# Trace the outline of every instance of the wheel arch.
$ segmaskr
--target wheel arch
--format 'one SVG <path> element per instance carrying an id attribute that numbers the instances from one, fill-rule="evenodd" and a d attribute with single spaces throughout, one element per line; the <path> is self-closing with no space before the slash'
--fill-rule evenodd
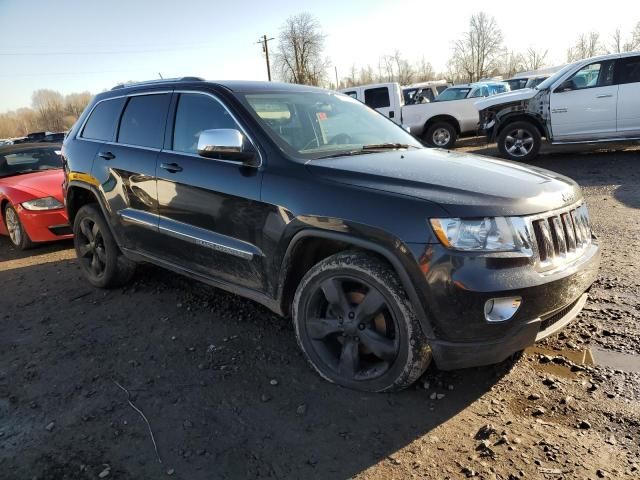
<path id="1" fill-rule="evenodd" d="M 537 129 L 542 137 L 549 138 L 547 134 L 546 127 L 541 119 L 540 119 L 534 115 L 522 112 L 515 112 L 506 115 L 499 119 L 498 127 L 495 131 L 494 138 L 497 138 L 500 134 L 509 124 L 520 121 L 528 122 L 534 125 Z"/>
<path id="2" fill-rule="evenodd" d="M 423 132 L 426 133 L 430 127 L 436 123 L 440 122 L 444 122 L 449 123 L 454 127 L 458 136 L 461 134 L 461 128 L 458 120 L 454 117 L 450 115 L 444 114 L 440 114 L 442 115 L 437 115 L 428 119 L 425 123 Z"/>
<path id="3" fill-rule="evenodd" d="M 398 257 L 385 247 L 372 241 L 351 235 L 337 232 L 311 229 L 305 229 L 295 234 L 288 246 L 282 262 L 278 297 L 282 312 L 284 316 L 290 316 L 292 301 L 297 287 L 301 279 L 314 265 L 333 254 L 348 250 L 359 250 L 373 254 L 388 264 L 393 271 L 397 274 L 404 289 L 415 310 L 425 335 L 429 338 L 433 338 L 433 330 L 428 321 L 427 316 L 410 276 Z M 313 250 L 314 244 L 321 248 L 319 252 Z"/>

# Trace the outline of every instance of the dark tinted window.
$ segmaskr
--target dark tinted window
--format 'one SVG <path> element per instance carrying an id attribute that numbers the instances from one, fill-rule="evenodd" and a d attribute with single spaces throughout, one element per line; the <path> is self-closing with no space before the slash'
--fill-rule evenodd
<path id="1" fill-rule="evenodd" d="M 170 96 L 169 94 L 156 94 L 130 97 L 123 113 L 118 135 L 118 142 L 123 144 L 136 145 L 155 148 L 161 148 L 163 144 L 165 123 L 166 119 Z"/>
<path id="2" fill-rule="evenodd" d="M 380 88 L 374 88 L 365 90 L 365 104 L 372 108 L 382 108 L 390 106 L 390 100 L 388 90 L 385 86 Z"/>
<path id="3" fill-rule="evenodd" d="M 635 57 L 631 57 L 618 60 L 618 63 L 616 67 L 618 81 L 616 82 L 622 84 L 627 83 L 631 83 L 640 82 L 640 55 Z"/>
<path id="4" fill-rule="evenodd" d="M 81 136 L 85 138 L 104 141 L 112 141 L 118 119 L 125 99 L 119 97 L 118 99 L 106 100 L 96 105 L 83 129 Z"/>
<path id="5" fill-rule="evenodd" d="M 173 150 L 181 152 L 196 153 L 199 135 L 203 130 L 214 129 L 238 129 L 238 126 L 227 110 L 223 107 L 221 103 L 209 96 L 201 94 L 181 94 L 179 100 L 176 113 L 173 143 Z"/>

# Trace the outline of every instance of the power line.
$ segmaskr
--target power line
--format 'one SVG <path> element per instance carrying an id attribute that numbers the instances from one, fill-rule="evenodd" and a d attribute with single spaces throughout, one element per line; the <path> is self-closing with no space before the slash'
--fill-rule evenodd
<path id="1" fill-rule="evenodd" d="M 200 46 L 187 46 L 181 47 L 161 48 L 137 50 L 122 50 L 100 51 L 82 51 L 74 52 L 70 51 L 48 52 L 0 52 L 0 56 L 53 56 L 76 55 L 97 55 L 120 54 L 143 53 L 148 53 L 166 51 L 186 50 L 197 49 L 210 49 L 215 47 L 209 45 L 207 46 L 204 45 Z"/>

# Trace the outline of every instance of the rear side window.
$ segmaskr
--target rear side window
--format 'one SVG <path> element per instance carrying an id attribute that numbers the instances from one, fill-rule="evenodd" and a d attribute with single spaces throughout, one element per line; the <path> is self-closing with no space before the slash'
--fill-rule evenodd
<path id="1" fill-rule="evenodd" d="M 640 55 L 635 57 L 625 58 L 618 60 L 618 63 L 616 67 L 616 75 L 618 79 L 616 83 L 624 84 L 640 82 Z"/>
<path id="2" fill-rule="evenodd" d="M 101 102 L 96 105 L 83 129 L 81 136 L 83 138 L 104 141 L 112 141 L 117 123 L 119 117 L 124 103 L 124 97 L 111 100 L 106 100 Z"/>
<path id="3" fill-rule="evenodd" d="M 155 148 L 161 148 L 163 144 L 165 124 L 170 97 L 170 94 L 154 94 L 152 95 L 143 95 L 130 97 L 123 113 L 120 125 L 117 142 L 125 144 Z"/>
<path id="4" fill-rule="evenodd" d="M 221 103 L 213 98 L 202 94 L 181 94 L 176 111 L 173 144 L 172 150 L 180 152 L 196 153 L 199 136 L 202 131 L 210 129 L 239 129 L 238 125 Z M 270 118 L 286 121 L 290 119 L 290 111 L 269 111 Z"/>
<path id="5" fill-rule="evenodd" d="M 385 86 L 380 88 L 374 88 L 365 90 L 364 94 L 365 98 L 365 104 L 370 107 L 375 109 L 378 108 L 384 108 L 390 106 L 390 100 L 388 90 Z"/>

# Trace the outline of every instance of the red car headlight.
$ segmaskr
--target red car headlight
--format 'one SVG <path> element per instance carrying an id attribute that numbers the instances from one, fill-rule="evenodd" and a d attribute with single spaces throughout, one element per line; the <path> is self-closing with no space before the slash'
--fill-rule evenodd
<path id="1" fill-rule="evenodd" d="M 63 204 L 53 197 L 45 197 L 24 202 L 21 204 L 24 209 L 32 211 L 38 211 L 59 209 L 64 207 Z"/>

